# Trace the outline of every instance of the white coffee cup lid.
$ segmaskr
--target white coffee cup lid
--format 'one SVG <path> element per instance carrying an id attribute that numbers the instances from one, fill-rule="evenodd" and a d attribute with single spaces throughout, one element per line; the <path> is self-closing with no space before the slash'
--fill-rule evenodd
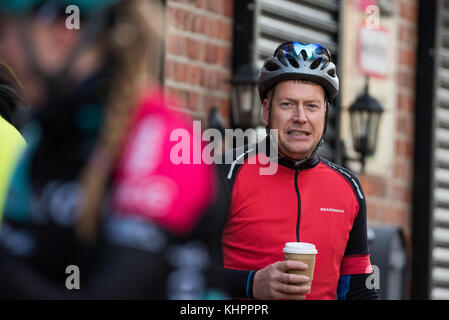
<path id="1" fill-rule="evenodd" d="M 283 251 L 285 253 L 308 254 L 317 254 L 318 252 L 314 244 L 302 242 L 286 242 Z"/>

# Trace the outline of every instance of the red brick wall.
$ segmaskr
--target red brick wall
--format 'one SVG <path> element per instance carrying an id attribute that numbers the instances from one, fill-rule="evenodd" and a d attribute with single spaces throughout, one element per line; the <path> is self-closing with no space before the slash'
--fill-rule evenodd
<path id="1" fill-rule="evenodd" d="M 368 218 L 370 223 L 390 224 L 402 226 L 405 234 L 409 249 L 412 212 L 413 164 L 414 140 L 414 115 L 415 93 L 415 76 L 417 41 L 417 0 L 396 0 L 395 2 L 398 25 L 397 39 L 396 68 L 397 103 L 395 113 L 396 120 L 395 133 L 392 137 L 395 146 L 394 151 L 392 176 L 387 179 L 383 179 L 367 175 L 359 176 L 367 196 Z"/>
<path id="2" fill-rule="evenodd" d="M 196 118 L 205 119 L 208 111 L 211 106 L 217 107 L 225 118 L 229 117 L 230 100 L 230 87 L 228 83 L 231 77 L 233 16 L 233 1 L 227 0 L 167 0 L 167 38 L 165 68 L 165 89 L 180 98 Z"/>

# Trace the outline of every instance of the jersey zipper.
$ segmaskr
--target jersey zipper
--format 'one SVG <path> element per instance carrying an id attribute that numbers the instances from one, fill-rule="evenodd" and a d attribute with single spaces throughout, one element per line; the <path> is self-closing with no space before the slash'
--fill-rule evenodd
<path id="1" fill-rule="evenodd" d="M 296 228 L 296 241 L 299 242 L 300 242 L 300 236 L 299 231 L 300 225 L 301 207 L 301 201 L 298 183 L 299 168 L 295 172 L 294 180 L 294 184 L 297 197 L 298 205 L 297 219 Z"/>

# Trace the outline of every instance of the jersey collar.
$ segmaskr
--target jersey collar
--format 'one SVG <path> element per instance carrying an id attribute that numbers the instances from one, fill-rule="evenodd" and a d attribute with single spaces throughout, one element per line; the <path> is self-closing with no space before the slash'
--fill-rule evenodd
<path id="1" fill-rule="evenodd" d="M 320 160 L 319 156 L 315 153 L 314 154 L 307 158 L 302 160 L 298 160 L 292 159 L 286 157 L 282 157 L 278 158 L 278 163 L 283 166 L 290 168 L 290 169 L 299 170 L 309 169 L 315 167 L 320 161 Z"/>
<path id="2" fill-rule="evenodd" d="M 300 160 L 292 159 L 278 154 L 278 156 L 276 159 L 280 165 L 295 170 L 300 170 L 309 169 L 314 167 L 320 162 L 320 158 L 317 154 L 316 150 L 315 150 L 312 155 L 307 158 Z M 268 146 L 271 145 L 269 136 L 267 136 L 267 138 L 261 143 L 265 143 L 267 147 Z M 268 147 L 269 150 L 272 147 Z"/>

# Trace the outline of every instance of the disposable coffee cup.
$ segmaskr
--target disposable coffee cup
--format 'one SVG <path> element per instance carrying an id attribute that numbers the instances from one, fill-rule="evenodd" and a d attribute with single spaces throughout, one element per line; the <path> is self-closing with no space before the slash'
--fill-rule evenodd
<path id="1" fill-rule="evenodd" d="M 318 252 L 315 245 L 309 243 L 301 242 L 287 242 L 283 248 L 284 256 L 284 260 L 293 260 L 300 261 L 307 264 L 308 268 L 305 270 L 289 270 L 288 273 L 292 273 L 309 277 L 310 281 L 307 285 L 311 288 L 313 278 L 315 263 L 315 259 Z"/>

